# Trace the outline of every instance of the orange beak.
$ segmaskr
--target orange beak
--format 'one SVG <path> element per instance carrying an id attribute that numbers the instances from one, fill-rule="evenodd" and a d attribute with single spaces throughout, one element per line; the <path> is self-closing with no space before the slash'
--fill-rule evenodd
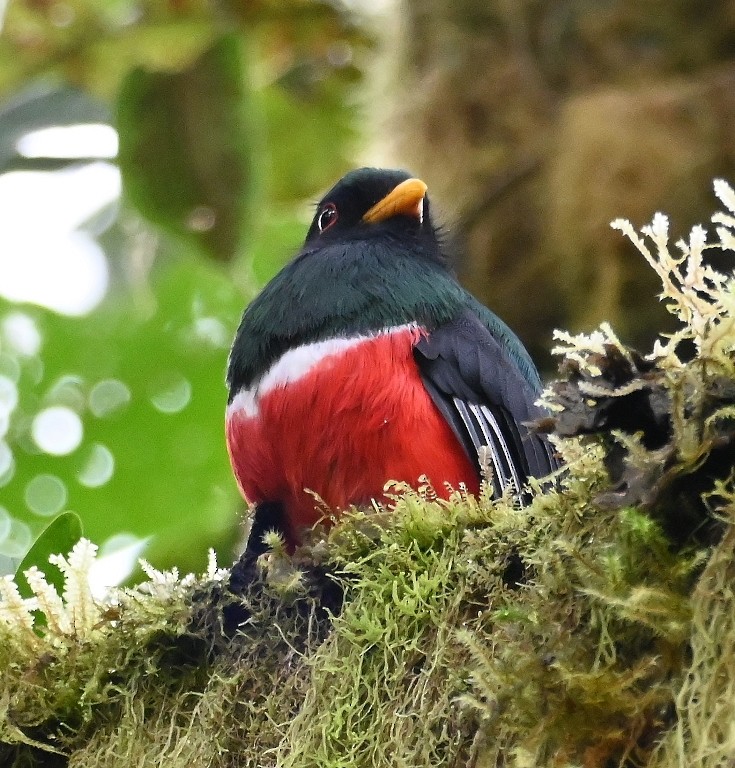
<path id="1" fill-rule="evenodd" d="M 367 211 L 362 218 L 363 222 L 374 223 L 383 221 L 397 215 L 402 215 L 416 217 L 420 223 L 423 219 L 423 202 L 428 186 L 418 178 L 410 178 L 400 183 L 390 192 Z"/>

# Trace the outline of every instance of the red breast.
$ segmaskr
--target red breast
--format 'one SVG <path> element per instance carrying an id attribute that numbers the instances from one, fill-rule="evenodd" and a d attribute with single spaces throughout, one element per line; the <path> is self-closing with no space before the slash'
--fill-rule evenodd
<path id="1" fill-rule="evenodd" d="M 231 462 L 241 490 L 250 502 L 279 501 L 284 505 L 288 522 L 286 534 L 291 549 L 299 541 L 301 529 L 317 522 L 323 514 L 314 494 L 332 511 L 369 503 L 371 499 L 385 500 L 384 487 L 389 480 L 400 480 L 415 486 L 420 476 L 427 475 L 440 497 L 449 495 L 445 483 L 457 489 L 463 482 L 472 493 L 479 491 L 478 473 L 425 389 L 411 352 L 422 332 L 414 326 L 402 326 L 373 336 L 326 340 L 287 351 L 254 386 L 237 393 L 227 410 L 227 441 Z"/>

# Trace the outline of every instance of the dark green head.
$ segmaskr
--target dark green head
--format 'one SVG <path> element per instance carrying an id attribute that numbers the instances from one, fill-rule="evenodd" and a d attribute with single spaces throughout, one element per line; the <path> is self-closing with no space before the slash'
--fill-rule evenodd
<path id="1" fill-rule="evenodd" d="M 533 364 L 512 332 L 459 285 L 450 270 L 431 216 L 425 184 L 404 171 L 364 168 L 347 173 L 320 201 L 301 251 L 280 271 L 245 310 L 231 351 L 227 377 L 231 399 L 241 388 L 255 382 L 287 349 L 322 339 L 372 333 L 396 325 L 416 323 L 431 330 L 452 319 L 461 309 L 470 307 L 496 336 L 504 340 L 523 368 L 533 371 Z"/>

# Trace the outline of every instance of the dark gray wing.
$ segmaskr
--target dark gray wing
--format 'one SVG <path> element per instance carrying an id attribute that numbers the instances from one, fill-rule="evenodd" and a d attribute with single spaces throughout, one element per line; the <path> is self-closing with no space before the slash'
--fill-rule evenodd
<path id="1" fill-rule="evenodd" d="M 494 494 L 500 496 L 509 486 L 520 492 L 529 476 L 543 477 L 558 467 L 551 447 L 545 437 L 532 431 L 527 424 L 545 415 L 534 403 L 539 394 L 539 382 L 528 380 L 508 345 L 510 340 L 496 338 L 477 316 L 467 309 L 452 321 L 432 331 L 415 346 L 414 355 L 426 389 L 479 470 L 483 453 L 491 471 Z"/>

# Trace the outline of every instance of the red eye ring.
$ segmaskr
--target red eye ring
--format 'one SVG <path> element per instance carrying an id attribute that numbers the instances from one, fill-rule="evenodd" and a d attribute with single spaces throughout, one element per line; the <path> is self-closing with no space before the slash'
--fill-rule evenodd
<path id="1" fill-rule="evenodd" d="M 317 219 L 317 226 L 320 232 L 323 233 L 337 222 L 338 218 L 338 212 L 335 203 L 327 203 L 321 210 Z"/>

